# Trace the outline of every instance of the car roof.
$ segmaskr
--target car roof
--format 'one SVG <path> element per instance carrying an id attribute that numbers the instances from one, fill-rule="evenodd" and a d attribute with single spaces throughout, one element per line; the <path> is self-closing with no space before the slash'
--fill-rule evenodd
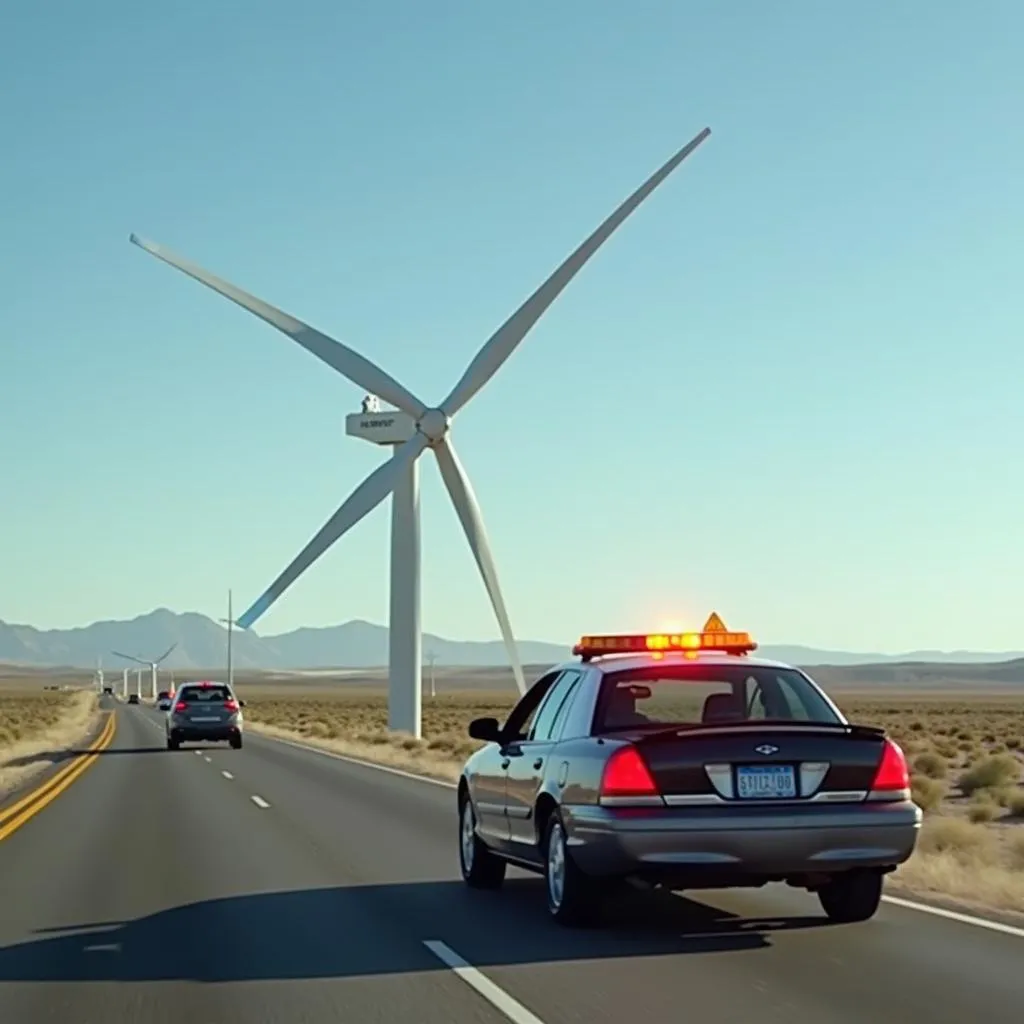
<path id="1" fill-rule="evenodd" d="M 637 654 L 614 654 L 595 657 L 585 663 L 582 659 L 574 659 L 552 667 L 551 671 L 585 667 L 594 669 L 603 674 L 638 669 L 660 665 L 699 664 L 722 666 L 733 666 L 738 664 L 753 667 L 793 669 L 792 665 L 771 659 L 752 657 L 748 655 L 739 656 L 720 652 L 654 652 Z"/>

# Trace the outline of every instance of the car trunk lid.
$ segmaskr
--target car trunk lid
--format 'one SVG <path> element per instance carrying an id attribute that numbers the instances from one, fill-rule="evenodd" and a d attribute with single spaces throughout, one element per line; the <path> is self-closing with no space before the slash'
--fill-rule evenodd
<path id="1" fill-rule="evenodd" d="M 742 805 L 784 801 L 844 802 L 864 800 L 871 789 L 883 752 L 885 731 L 871 727 L 837 724 L 774 723 L 761 721 L 738 724 L 713 724 L 615 735 L 636 744 L 666 802 L 677 805 L 730 803 Z"/>

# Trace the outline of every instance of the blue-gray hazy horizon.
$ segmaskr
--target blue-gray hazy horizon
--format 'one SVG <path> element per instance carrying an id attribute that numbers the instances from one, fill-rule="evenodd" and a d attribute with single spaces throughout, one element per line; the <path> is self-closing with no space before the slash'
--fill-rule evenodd
<path id="1" fill-rule="evenodd" d="M 161 608 L 125 621 L 103 621 L 69 630 L 39 630 L 29 625 L 0 622 L 0 662 L 42 666 L 95 667 L 99 658 L 107 668 L 121 668 L 129 663 L 114 656 L 114 651 L 144 659 L 159 657 L 172 643 L 177 646 L 163 664 L 166 669 L 211 668 L 224 663 L 226 654 L 226 627 L 195 612 L 179 613 Z M 280 634 L 252 630 L 235 632 L 232 643 L 234 664 L 243 669 L 294 669 L 382 667 L 387 663 L 387 626 L 356 620 L 332 626 L 298 629 Z M 990 664 L 1024 657 L 1024 651 L 991 652 L 956 650 L 926 650 L 891 653 L 822 650 L 799 644 L 763 644 L 756 655 L 798 664 L 850 666 L 908 662 Z M 468 641 L 426 634 L 422 637 L 424 654 L 444 666 L 507 666 L 507 654 L 501 640 Z M 523 663 L 532 665 L 554 663 L 568 658 L 575 639 L 562 643 L 521 639 L 517 645 Z"/>

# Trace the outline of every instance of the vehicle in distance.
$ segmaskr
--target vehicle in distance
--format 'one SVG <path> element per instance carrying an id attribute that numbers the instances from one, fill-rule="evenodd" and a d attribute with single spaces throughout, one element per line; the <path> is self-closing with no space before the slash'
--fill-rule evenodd
<path id="1" fill-rule="evenodd" d="M 168 691 L 160 691 L 157 696 L 157 700 L 156 705 L 158 710 L 166 711 L 170 710 L 172 703 L 172 694 Z"/>
<path id="2" fill-rule="evenodd" d="M 168 750 L 177 750 L 183 742 L 229 742 L 232 748 L 239 749 L 243 746 L 243 718 L 241 709 L 246 702 L 238 700 L 231 687 L 225 683 L 204 681 L 183 684 L 177 689 L 174 703 L 166 717 L 166 741 Z"/>
<path id="3" fill-rule="evenodd" d="M 729 632 L 714 613 L 700 633 L 584 637 L 572 652 L 580 658 L 550 669 L 523 695 L 502 726 L 492 717 L 472 721 L 468 735 L 487 744 L 467 759 L 458 785 L 459 849 L 463 880 L 473 888 L 498 888 L 510 863 L 545 875 L 549 915 L 564 925 L 592 924 L 606 896 L 630 883 L 678 889 L 749 887 L 779 881 L 816 893 L 828 918 L 842 923 L 872 918 L 879 905 L 884 875 L 912 856 L 923 814 L 911 798 L 909 772 L 903 752 L 881 729 L 851 724 L 820 687 L 801 669 L 749 655 L 757 647 L 748 634 Z"/>
<path id="4" fill-rule="evenodd" d="M 113 695 L 113 687 L 105 685 L 102 691 L 104 695 Z"/>
<path id="5" fill-rule="evenodd" d="M 129 695 L 127 700 L 128 704 L 139 704 L 140 700 L 138 694 L 134 693 Z"/>

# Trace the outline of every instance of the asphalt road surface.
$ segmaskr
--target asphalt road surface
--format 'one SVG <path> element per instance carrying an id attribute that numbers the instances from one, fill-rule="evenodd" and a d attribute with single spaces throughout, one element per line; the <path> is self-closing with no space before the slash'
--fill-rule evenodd
<path id="1" fill-rule="evenodd" d="M 636 899 L 614 912 L 606 930 L 580 933 L 562 930 L 546 919 L 540 880 L 514 871 L 500 893 L 468 892 L 458 877 L 453 791 L 249 735 L 241 752 L 219 747 L 166 752 L 158 714 L 148 708 L 119 706 L 115 742 L 68 791 L 0 845 L 0 1021 L 16 1024 L 270 1024 L 401 1022 L 405 1024 L 574 1024 L 578 1022 L 856 1024 L 1020 1023 L 1024 1010 L 1024 939 L 888 904 L 869 924 L 827 925 L 813 896 L 787 889 Z"/>

